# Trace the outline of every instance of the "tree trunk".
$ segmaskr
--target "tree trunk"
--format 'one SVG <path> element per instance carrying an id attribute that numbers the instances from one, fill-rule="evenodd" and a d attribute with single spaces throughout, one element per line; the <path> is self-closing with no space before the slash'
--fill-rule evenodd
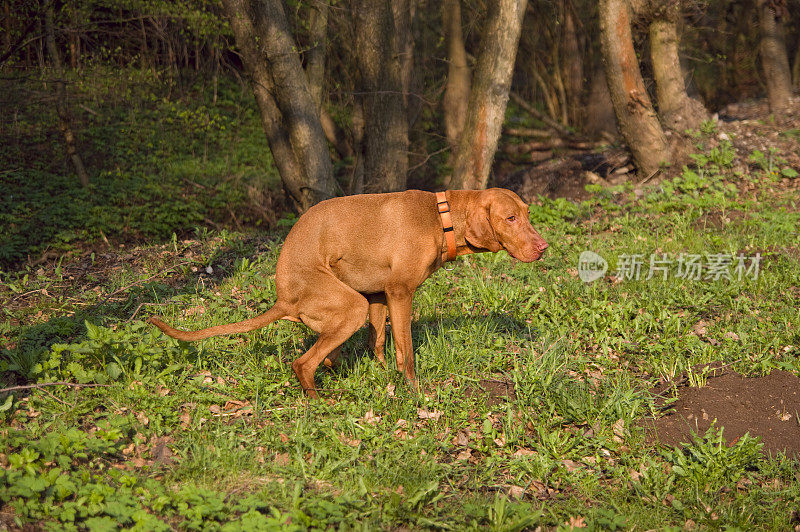
<path id="1" fill-rule="evenodd" d="M 72 125 L 72 119 L 63 76 L 63 70 L 60 56 L 56 45 L 54 27 L 52 2 L 48 0 L 44 6 L 44 24 L 46 45 L 51 62 L 52 69 L 56 79 L 54 83 L 56 95 L 56 112 L 58 117 L 59 127 L 65 139 L 67 153 L 74 167 L 82 186 L 87 187 L 89 183 L 89 177 L 76 146 L 76 140 Z"/>
<path id="2" fill-rule="evenodd" d="M 327 37 L 328 14 L 329 8 L 326 0 L 311 3 L 309 9 L 309 50 L 306 54 L 306 70 L 312 99 L 318 110 L 322 107 L 323 99 L 322 95 L 323 91 Z"/>
<path id="3" fill-rule="evenodd" d="M 564 70 L 564 81 L 566 93 L 566 105 L 569 123 L 573 125 L 581 123 L 583 119 L 582 112 L 584 108 L 582 104 L 582 95 L 584 83 L 583 61 L 576 24 L 576 18 L 571 1 L 565 0 L 562 2 L 564 17 L 564 26 L 561 64 Z"/>
<path id="4" fill-rule="evenodd" d="M 590 92 L 587 105 L 586 120 L 584 131 L 589 135 L 593 137 L 599 137 L 605 134 L 614 137 L 618 136 L 618 126 L 613 104 L 611 100 L 605 73 L 603 66 L 598 61 L 593 70 L 590 86 Z"/>
<path id="5" fill-rule="evenodd" d="M 656 94 L 659 114 L 667 127 L 679 132 L 689 129 L 698 130 L 702 122 L 709 119 L 709 115 L 702 103 L 688 96 L 679 59 L 677 22 L 680 12 L 679 4 L 675 3 L 666 8 L 650 24 L 649 28 L 651 57 L 656 85 Z"/>
<path id="6" fill-rule="evenodd" d="M 790 71 L 787 52 L 782 30 L 776 16 L 774 8 L 769 0 L 757 0 L 757 5 L 759 16 L 759 23 L 761 35 L 760 52 L 767 90 L 770 109 L 772 113 L 778 113 L 786 110 L 790 105 L 790 100 L 792 92 Z"/>
<path id="7" fill-rule="evenodd" d="M 796 90 L 800 91 L 800 38 L 799 36 L 795 54 L 792 71 L 793 85 Z"/>
<path id="8" fill-rule="evenodd" d="M 453 188 L 482 189 L 486 187 L 503 122 L 508 99 L 520 33 L 527 0 L 499 0 L 495 3 L 490 3 L 490 11 L 481 42 L 481 50 L 478 57 L 469 102 L 469 111 L 456 154 L 451 182 Z"/>
<path id="9" fill-rule="evenodd" d="M 3 3 L 4 32 L 3 35 L 3 48 L 7 51 L 11 49 L 12 42 L 11 39 L 12 24 L 13 20 L 11 17 L 11 0 L 5 0 Z"/>
<path id="10" fill-rule="evenodd" d="M 460 135 L 463 130 L 467 114 L 470 91 L 471 74 L 467 61 L 467 55 L 462 34 L 462 28 L 460 0 L 445 0 L 442 5 L 442 15 L 444 34 L 447 47 L 448 59 L 448 72 L 443 101 L 444 120 L 447 139 L 451 149 L 451 156 L 456 153 Z"/>
<path id="11" fill-rule="evenodd" d="M 352 0 L 351 11 L 354 21 L 356 61 L 359 73 L 358 79 L 360 98 L 364 115 L 363 160 L 364 168 L 364 191 L 373 193 L 405 190 L 408 166 L 408 129 L 407 110 L 404 99 L 401 62 L 398 52 L 402 47 L 398 41 L 393 12 L 389 0 Z"/>
<path id="12" fill-rule="evenodd" d="M 630 7 L 627 0 L 599 0 L 600 38 L 608 86 L 621 134 L 631 150 L 636 166 L 645 177 L 650 176 L 657 172 L 661 164 L 670 163 L 670 153 L 665 136 L 644 85 L 632 39 Z"/>
<path id="13" fill-rule="evenodd" d="M 332 165 L 315 104 L 310 93 L 307 79 L 290 32 L 282 0 L 223 0 L 224 7 L 230 20 L 235 39 L 251 81 L 270 149 L 284 186 L 298 211 L 303 212 L 320 201 L 334 196 L 336 184 L 333 178 Z"/>

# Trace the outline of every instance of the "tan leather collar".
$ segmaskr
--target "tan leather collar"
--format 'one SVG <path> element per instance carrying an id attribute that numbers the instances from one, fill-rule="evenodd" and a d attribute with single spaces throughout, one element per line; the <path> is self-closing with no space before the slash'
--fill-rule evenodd
<path id="1" fill-rule="evenodd" d="M 446 192 L 442 191 L 436 193 L 437 206 L 440 216 L 446 242 L 447 248 L 445 261 L 453 261 L 456 257 L 456 245 L 450 207 L 446 197 Z"/>

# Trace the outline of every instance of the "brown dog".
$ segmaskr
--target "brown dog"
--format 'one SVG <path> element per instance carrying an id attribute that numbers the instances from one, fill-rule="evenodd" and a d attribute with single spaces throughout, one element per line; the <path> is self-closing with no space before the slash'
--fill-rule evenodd
<path id="1" fill-rule="evenodd" d="M 321 202 L 302 215 L 288 234 L 277 262 L 276 277 L 277 302 L 263 315 L 239 322 L 191 332 L 174 329 L 153 316 L 150 321 L 171 337 L 186 341 L 254 330 L 280 319 L 302 322 L 320 335 L 316 343 L 291 365 L 303 389 L 311 397 L 317 397 L 313 375 L 321 362 L 331 365 L 338 357 L 341 345 L 363 325 L 367 314 L 370 322 L 370 348 L 384 367 L 385 322 L 388 309 L 396 353 L 397 367 L 416 388 L 411 331 L 412 298 L 417 287 L 448 260 L 458 255 L 505 250 L 519 261 L 531 262 L 540 258 L 547 245 L 529 222 L 527 205 L 514 193 L 502 188 L 480 191 L 448 191 L 439 201 L 434 193 L 414 190 L 394 193 L 347 196 Z M 447 232 L 456 238 L 448 249 Z"/>

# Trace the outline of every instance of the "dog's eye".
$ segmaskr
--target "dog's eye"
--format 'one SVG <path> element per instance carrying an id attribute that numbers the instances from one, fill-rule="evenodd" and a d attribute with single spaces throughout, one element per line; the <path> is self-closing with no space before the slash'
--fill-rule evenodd
<path id="1" fill-rule="evenodd" d="M 514 222 L 516 218 L 513 214 L 511 217 L 510 215 L 507 219 L 508 222 Z"/>

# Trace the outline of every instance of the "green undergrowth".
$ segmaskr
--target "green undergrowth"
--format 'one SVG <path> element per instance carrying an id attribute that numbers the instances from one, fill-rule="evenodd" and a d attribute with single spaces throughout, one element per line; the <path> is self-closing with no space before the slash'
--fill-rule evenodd
<path id="1" fill-rule="evenodd" d="M 767 455 L 756 437 L 726 441 L 724 428 L 715 426 L 677 448 L 649 444 L 641 422 L 665 409 L 647 390 L 687 378 L 694 387 L 705 382 L 700 365 L 717 361 L 753 377 L 779 369 L 799 373 L 798 193 L 775 188 L 765 167 L 737 176 L 728 156 L 709 152 L 675 179 L 639 192 L 631 186 L 592 190 L 592 198 L 581 203 L 541 199 L 531 210 L 531 220 L 551 246 L 541 262 L 515 263 L 505 253 L 468 256 L 428 279 L 415 295 L 413 335 L 421 392 L 411 390 L 396 371 L 383 369 L 366 350 L 366 328 L 345 344 L 340 367 L 316 374 L 323 399 L 310 402 L 302 396 L 290 365 L 315 339 L 304 326 L 283 321 L 256 332 L 186 344 L 166 337 L 141 320 L 154 313 L 187 330 L 240 320 L 266 310 L 275 299 L 274 270 L 282 234 L 267 240 L 233 232 L 198 232 L 195 237 L 131 250 L 125 260 L 39 268 L 4 275 L 1 370 L 11 383 L 69 383 L 8 392 L 0 396 L 0 498 L 11 527 L 31 523 L 51 529 L 215 530 L 396 529 L 512 530 L 559 529 L 788 529 L 800 501 L 796 458 Z M 728 256 L 729 275 L 678 276 L 679 258 L 693 256 L 705 264 Z M 607 261 L 607 272 L 590 284 L 580 279 L 579 256 L 589 249 Z M 674 261 L 648 280 L 650 255 Z M 759 271 L 734 269 L 740 255 L 748 266 L 760 255 Z M 640 254 L 643 262 L 637 279 L 629 259 Z M 395 360 L 390 341 L 386 360 Z"/>
<path id="2" fill-rule="evenodd" d="M 173 233 L 186 234 L 199 225 L 215 224 L 219 227 L 258 227 L 274 216 L 269 200 L 279 181 L 270 157 L 249 87 L 222 77 L 216 102 L 212 100 L 211 92 L 198 81 L 173 82 L 154 72 L 134 69 L 107 71 L 97 66 L 95 72 L 72 79 L 69 85 L 79 149 L 90 175 L 90 187 L 82 188 L 66 155 L 58 132 L 55 111 L 36 80 L 8 87 L 8 101 L 15 103 L 13 115 L 0 130 L 3 193 L 0 197 L 0 267 L 14 266 L 25 260 L 36 260 L 46 252 L 58 255 L 107 240 L 121 241 L 168 240 Z"/>

